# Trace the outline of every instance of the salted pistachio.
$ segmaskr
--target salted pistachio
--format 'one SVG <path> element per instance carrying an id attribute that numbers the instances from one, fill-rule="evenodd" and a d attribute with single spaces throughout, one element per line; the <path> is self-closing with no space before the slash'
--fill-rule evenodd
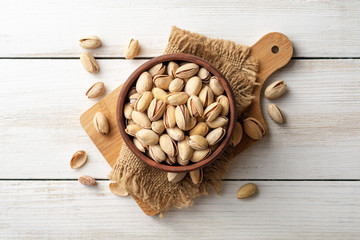
<path id="1" fill-rule="evenodd" d="M 161 120 L 155 121 L 154 120 L 151 124 L 151 129 L 156 133 L 160 135 L 161 134 L 164 132 L 165 128 L 162 118 Z"/>
<path id="2" fill-rule="evenodd" d="M 243 129 L 240 123 L 236 121 L 235 126 L 232 137 L 230 140 L 230 144 L 235 147 L 236 146 L 239 144 L 242 138 L 243 134 Z"/>
<path id="3" fill-rule="evenodd" d="M 164 134 L 160 136 L 159 143 L 161 148 L 168 156 L 173 157 L 178 153 L 178 148 L 175 141 L 167 134 Z"/>
<path id="4" fill-rule="evenodd" d="M 191 161 L 195 163 L 198 162 L 202 161 L 203 160 L 209 156 L 210 156 L 211 152 L 211 149 L 206 149 L 202 150 L 198 150 L 194 151 L 193 155 L 192 156 Z"/>
<path id="5" fill-rule="evenodd" d="M 212 90 L 207 86 L 206 86 L 204 87 L 203 87 L 199 94 L 199 98 L 202 103 L 204 108 L 205 108 L 214 102 L 214 94 Z"/>
<path id="6" fill-rule="evenodd" d="M 157 162 L 160 163 L 164 161 L 166 157 L 164 152 L 161 148 L 159 144 L 155 145 L 150 145 L 149 148 L 149 154 L 152 159 Z"/>
<path id="7" fill-rule="evenodd" d="M 224 90 L 224 89 L 220 82 L 216 76 L 212 76 L 209 81 L 209 86 L 213 92 L 216 96 L 223 94 Z"/>
<path id="8" fill-rule="evenodd" d="M 208 142 L 203 136 L 199 135 L 193 135 L 189 137 L 189 141 L 187 142 L 191 148 L 192 147 L 195 150 L 203 150 L 208 148 Z"/>
<path id="9" fill-rule="evenodd" d="M 175 107 L 170 105 L 169 104 L 166 108 L 164 115 L 164 124 L 165 128 L 171 128 L 175 127 L 176 123 L 175 111 Z"/>
<path id="10" fill-rule="evenodd" d="M 202 82 L 200 78 L 196 76 L 192 77 L 191 77 L 186 84 L 184 90 L 189 96 L 194 95 L 198 95 L 202 87 Z"/>
<path id="11" fill-rule="evenodd" d="M 211 76 L 210 72 L 206 69 L 204 68 L 200 68 L 200 69 L 197 75 L 202 81 L 204 83 L 209 83 L 210 78 Z"/>
<path id="12" fill-rule="evenodd" d="M 165 101 L 165 99 L 168 94 L 163 89 L 159 88 L 153 88 L 152 91 L 154 98 L 164 101 Z"/>
<path id="13" fill-rule="evenodd" d="M 227 118 L 223 116 L 220 116 L 218 117 L 214 120 L 210 122 L 208 121 L 206 121 L 207 125 L 211 128 L 216 128 L 225 126 L 228 122 L 228 118 Z"/>
<path id="14" fill-rule="evenodd" d="M 99 112 L 98 112 L 94 115 L 93 122 L 94 126 L 97 132 L 101 134 L 108 134 L 109 132 L 109 124 L 108 120 L 103 113 Z"/>
<path id="15" fill-rule="evenodd" d="M 199 66 L 197 64 L 193 63 L 186 63 L 178 68 L 175 73 L 176 77 L 185 79 L 186 78 L 190 78 L 196 75 L 199 70 Z"/>
<path id="16" fill-rule="evenodd" d="M 103 82 L 97 82 L 89 88 L 86 93 L 86 96 L 89 98 L 94 98 L 101 97 L 105 92 L 105 86 Z"/>
<path id="17" fill-rule="evenodd" d="M 181 105 L 186 103 L 189 97 L 189 95 L 187 93 L 183 92 L 173 92 L 175 93 L 170 93 L 165 99 L 166 103 L 172 105 Z"/>
<path id="18" fill-rule="evenodd" d="M 126 189 L 119 184 L 120 183 L 114 182 L 113 183 L 109 183 L 109 188 L 112 193 L 118 196 L 124 197 L 129 195 L 129 194 Z"/>
<path id="19" fill-rule="evenodd" d="M 176 156 L 172 156 L 166 155 L 165 160 L 166 163 L 170 165 L 174 165 L 177 161 L 177 157 Z"/>
<path id="20" fill-rule="evenodd" d="M 134 145 L 142 152 L 145 153 L 147 148 L 148 148 L 148 146 L 140 141 L 140 140 L 135 137 L 134 136 L 133 141 Z"/>
<path id="21" fill-rule="evenodd" d="M 175 74 L 177 69 L 178 69 L 179 65 L 175 62 L 171 61 L 172 62 L 169 62 L 167 66 L 166 71 L 168 75 L 173 77 L 174 78 L 175 78 Z"/>
<path id="22" fill-rule="evenodd" d="M 167 75 L 155 75 L 153 79 L 153 84 L 154 82 L 155 86 L 164 90 L 168 90 L 170 84 L 173 79 L 171 76 Z"/>
<path id="23" fill-rule="evenodd" d="M 136 124 L 130 124 L 132 125 L 127 125 L 125 131 L 127 134 L 131 136 L 135 136 L 137 132 L 141 130 L 142 128 Z"/>
<path id="24" fill-rule="evenodd" d="M 182 160 L 178 154 L 177 156 L 177 163 L 181 166 L 185 166 L 189 164 L 190 160 L 191 159 L 186 160 Z"/>
<path id="25" fill-rule="evenodd" d="M 227 116 L 229 112 L 229 109 L 230 107 L 228 98 L 225 95 L 221 95 L 217 97 L 216 100 L 222 107 L 221 109 L 221 113 L 219 113 L 223 116 Z"/>
<path id="26" fill-rule="evenodd" d="M 200 184 L 202 182 L 203 178 L 203 169 L 196 169 L 198 170 L 190 171 L 189 174 L 191 179 L 194 184 Z"/>
<path id="27" fill-rule="evenodd" d="M 283 123 L 285 122 L 285 118 L 282 112 L 279 107 L 275 104 L 269 104 L 268 107 L 268 113 L 271 118 L 276 122 L 279 123 Z"/>
<path id="28" fill-rule="evenodd" d="M 142 129 L 136 133 L 136 138 L 137 138 L 143 143 L 147 145 L 156 145 L 158 143 L 159 139 L 159 137 L 154 131 L 146 129 Z"/>
<path id="29" fill-rule="evenodd" d="M 166 131 L 169 136 L 176 141 L 181 141 L 183 140 L 185 135 L 184 136 L 184 132 L 181 129 L 177 127 L 172 127 L 174 128 L 166 128 Z"/>
<path id="30" fill-rule="evenodd" d="M 283 81 L 275 81 L 275 82 L 269 85 L 265 90 L 264 95 L 269 99 L 273 100 L 278 98 L 284 94 L 287 88 L 287 85 L 283 83 L 285 82 Z"/>
<path id="31" fill-rule="evenodd" d="M 178 148 L 178 158 L 177 160 L 180 165 L 187 165 L 190 160 L 191 159 L 194 152 L 193 148 L 188 144 L 189 139 L 190 140 L 188 136 L 185 136 L 187 137 L 183 140 L 178 142 L 177 146 Z"/>
<path id="32" fill-rule="evenodd" d="M 99 37 L 95 36 L 90 36 L 83 38 L 79 40 L 80 44 L 80 46 L 86 49 L 94 49 L 100 46 L 101 46 L 101 41 Z"/>
<path id="33" fill-rule="evenodd" d="M 182 91 L 182 90 L 185 85 L 184 80 L 179 78 L 174 78 L 176 79 L 172 80 L 169 86 L 169 91 L 172 92 L 178 92 Z"/>
<path id="34" fill-rule="evenodd" d="M 195 117 L 191 117 L 189 120 L 189 121 L 186 125 L 184 130 L 186 131 L 190 131 L 192 129 L 196 126 L 197 121 Z"/>
<path id="35" fill-rule="evenodd" d="M 257 190 L 257 188 L 255 184 L 251 183 L 247 183 L 240 187 L 238 191 L 237 192 L 236 196 L 238 199 L 242 199 L 247 198 L 255 194 Z"/>
<path id="36" fill-rule="evenodd" d="M 190 130 L 189 134 L 190 136 L 193 135 L 199 135 L 204 136 L 208 133 L 209 129 L 209 127 L 207 123 L 203 122 L 199 122 L 194 128 Z"/>
<path id="37" fill-rule="evenodd" d="M 144 112 L 139 112 L 134 110 L 132 113 L 131 117 L 133 118 L 131 119 L 135 121 L 134 122 L 142 128 L 146 129 L 150 129 L 151 127 L 151 122 L 147 116 Z"/>
<path id="38" fill-rule="evenodd" d="M 95 185 L 96 185 L 96 180 L 90 176 L 82 176 L 78 178 L 78 180 L 81 184 L 86 185 L 90 185 L 88 186 Z"/>
<path id="39" fill-rule="evenodd" d="M 135 111 L 142 112 L 146 110 L 150 104 L 153 98 L 153 94 L 149 91 L 147 91 L 142 93 L 141 93 L 134 105 L 134 109 Z"/>
<path id="40" fill-rule="evenodd" d="M 166 68 L 166 66 L 162 63 L 158 63 L 160 64 L 157 64 L 150 68 L 148 71 L 152 77 L 156 76 L 157 75 L 161 75 L 165 72 Z"/>
<path id="41" fill-rule="evenodd" d="M 150 76 L 149 72 L 145 71 L 138 77 L 136 84 L 136 91 L 140 94 L 146 91 L 151 91 L 152 87 L 153 87 L 153 83 L 151 75 Z"/>
<path id="42" fill-rule="evenodd" d="M 226 133 L 226 130 L 224 128 L 220 127 L 218 127 L 207 134 L 206 139 L 209 145 L 210 146 L 214 145 L 218 143 L 222 140 Z"/>
<path id="43" fill-rule="evenodd" d="M 185 130 L 187 125 L 189 124 L 190 119 L 190 115 L 188 110 L 186 106 L 184 105 L 180 105 L 176 107 L 175 112 L 175 117 L 177 126 L 182 130 Z"/>
<path id="44" fill-rule="evenodd" d="M 150 121 L 156 121 L 160 119 L 163 115 L 165 111 L 166 105 L 164 101 L 154 98 L 151 102 L 148 108 L 147 115 L 148 113 L 148 119 L 149 117 Z"/>
<path id="45" fill-rule="evenodd" d="M 172 183 L 176 183 L 181 181 L 186 175 L 187 174 L 186 172 L 182 172 L 178 173 L 168 172 L 167 175 L 168 181 Z"/>
<path id="46" fill-rule="evenodd" d="M 70 167 L 74 169 L 76 169 L 82 167 L 87 161 L 87 155 L 85 151 L 84 150 L 80 150 L 76 152 L 75 152 L 72 157 L 70 163 Z"/>
<path id="47" fill-rule="evenodd" d="M 123 112 L 124 110 L 124 115 L 126 119 L 131 119 L 132 110 L 133 112 L 134 108 L 129 104 L 131 103 L 127 103 L 124 105 L 124 109 Z"/>
<path id="48" fill-rule="evenodd" d="M 190 115 L 193 117 L 199 117 L 203 115 L 204 111 L 203 106 L 201 101 L 198 96 L 192 95 L 191 95 L 187 102 L 187 106 L 189 110 Z"/>
<path id="49" fill-rule="evenodd" d="M 251 138 L 255 140 L 259 140 L 260 139 L 264 136 L 266 132 L 264 128 L 260 122 L 257 119 L 250 117 L 248 118 L 247 118 L 243 121 L 244 129 L 245 133 Z"/>
<path id="50" fill-rule="evenodd" d="M 129 96 L 129 100 L 130 106 L 134 107 L 134 106 L 140 95 L 139 93 L 135 93 Z"/>
<path id="51" fill-rule="evenodd" d="M 207 107 L 206 108 L 203 115 L 206 119 L 206 121 L 210 122 L 214 120 L 218 117 L 220 113 L 222 108 L 220 104 L 217 102 L 215 102 L 213 103 Z"/>
<path id="52" fill-rule="evenodd" d="M 90 73 L 94 73 L 99 71 L 99 67 L 98 64 L 93 56 L 90 52 L 82 52 L 80 56 L 80 59 L 82 64 L 86 70 Z"/>
<path id="53" fill-rule="evenodd" d="M 128 59 L 133 59 L 138 54 L 139 50 L 140 49 L 138 40 L 131 39 L 129 43 L 125 49 L 125 58 Z"/>

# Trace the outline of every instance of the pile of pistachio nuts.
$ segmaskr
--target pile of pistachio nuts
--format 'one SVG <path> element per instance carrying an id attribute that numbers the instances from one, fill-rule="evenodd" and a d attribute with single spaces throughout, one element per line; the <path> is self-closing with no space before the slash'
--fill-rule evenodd
<path id="1" fill-rule="evenodd" d="M 132 137 L 132 141 L 137 148 L 156 162 L 171 165 L 179 165 L 183 166 L 201 161 L 209 156 L 213 150 L 219 145 L 226 133 L 228 123 L 229 107 L 229 101 L 221 84 L 216 76 L 212 76 L 208 70 L 194 63 L 188 62 L 172 62 L 160 63 L 143 72 L 138 78 L 134 87 L 128 91 L 128 101 L 124 107 L 124 116 L 126 120 L 125 132 Z"/>

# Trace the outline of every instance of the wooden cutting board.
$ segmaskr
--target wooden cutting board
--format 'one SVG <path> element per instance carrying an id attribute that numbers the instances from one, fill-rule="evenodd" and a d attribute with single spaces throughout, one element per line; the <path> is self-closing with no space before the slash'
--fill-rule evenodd
<path id="1" fill-rule="evenodd" d="M 102 154 L 111 167 L 113 167 L 116 161 L 123 143 L 116 121 L 116 106 L 119 94 L 122 86 L 120 86 L 113 91 L 81 115 L 80 119 L 81 125 Z M 261 112 L 260 103 L 260 97 L 261 89 L 265 81 L 271 74 L 285 65 L 289 62 L 293 54 L 293 47 L 290 41 L 284 34 L 273 32 L 264 36 L 251 47 L 251 55 L 257 59 L 258 59 L 260 68 L 256 78 L 259 85 L 254 91 L 255 98 L 248 111 L 248 116 L 258 119 L 263 125 L 267 132 L 267 127 Z M 98 134 L 93 126 L 93 117 L 96 112 L 101 112 L 108 118 L 111 130 L 109 135 L 104 135 Z M 235 150 L 236 155 L 240 153 L 257 141 L 248 138 L 245 133 L 240 143 Z M 134 198 L 144 213 L 150 216 L 158 214 L 156 210 L 150 208 L 148 204 L 138 199 Z"/>

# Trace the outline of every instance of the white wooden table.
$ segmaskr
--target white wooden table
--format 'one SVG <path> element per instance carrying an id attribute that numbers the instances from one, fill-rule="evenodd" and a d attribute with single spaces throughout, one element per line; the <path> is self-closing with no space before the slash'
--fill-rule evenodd
<path id="1" fill-rule="evenodd" d="M 0 239 L 138 239 L 146 237 L 150 239 L 360 239 L 360 2 L 319 0 L 310 1 L 266 0 L 242 1 L 161 1 L 115 1 L 72 0 L 52 1 L 0 0 L 0 7 L 0 192 Z M 119 198 L 109 192 L 107 178 L 110 168 L 81 127 L 78 116 L 96 102 L 85 97 L 85 90 L 96 81 L 104 81 L 109 92 L 121 84 L 134 69 L 149 58 L 160 55 L 165 48 L 172 24 L 213 37 L 230 39 L 243 44 L 251 45 L 267 32 L 278 31 L 284 33 L 292 40 L 295 50 L 294 58 L 286 67 L 272 76 L 270 81 L 281 79 L 286 81 L 289 90 L 285 96 L 275 101 L 283 110 L 288 122 L 280 127 L 264 114 L 269 127 L 269 134 L 234 160 L 224 180 L 223 194 L 199 198 L 193 207 L 182 210 L 170 210 L 163 219 L 145 216 L 131 197 Z M 82 50 L 78 45 L 78 38 L 93 34 L 100 36 L 104 46 L 92 52 L 99 60 L 101 71 L 93 75 L 86 72 L 80 64 L 79 55 Z M 239 200 L 234 197 L 238 187 L 247 182 L 255 182 L 259 188 L 259 194 L 253 199 Z M 138 60 L 124 60 L 124 48 L 131 37 L 139 40 L 142 48 Z M 72 170 L 69 166 L 70 157 L 78 149 L 85 149 L 89 155 L 88 163 L 82 169 Z M 92 175 L 98 182 L 97 187 L 84 187 L 76 181 L 80 175 Z M 263 99 L 262 104 L 265 110 L 269 100 Z"/>

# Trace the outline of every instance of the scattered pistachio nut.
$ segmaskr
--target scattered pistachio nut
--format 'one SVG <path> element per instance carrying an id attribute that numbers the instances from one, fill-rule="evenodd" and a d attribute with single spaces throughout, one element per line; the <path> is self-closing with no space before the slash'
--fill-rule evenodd
<path id="1" fill-rule="evenodd" d="M 255 140 L 259 140 L 260 139 L 264 136 L 266 132 L 264 128 L 260 122 L 256 119 L 251 117 L 247 118 L 246 118 L 243 123 L 245 133 L 251 138 Z"/>
<path id="2" fill-rule="evenodd" d="M 93 56 L 90 52 L 82 52 L 80 56 L 80 59 L 82 64 L 86 70 L 90 73 L 94 73 L 99 71 L 99 67 L 98 64 Z"/>
<path id="3" fill-rule="evenodd" d="M 280 124 L 285 122 L 285 118 L 282 112 L 279 107 L 275 104 L 269 104 L 268 107 L 268 113 L 269 115 L 275 122 L 280 123 Z"/>
<path id="4" fill-rule="evenodd" d="M 276 99 L 278 98 L 284 94 L 287 88 L 287 85 L 283 82 L 285 81 L 275 81 L 266 88 L 264 93 L 265 97 L 266 97 L 271 100 Z"/>
<path id="5" fill-rule="evenodd" d="M 240 187 L 236 195 L 238 199 L 242 199 L 247 198 L 254 195 L 255 194 L 257 190 L 257 186 L 255 184 L 251 183 L 247 183 Z"/>
<path id="6" fill-rule="evenodd" d="M 202 182 L 203 178 L 203 169 L 199 169 L 189 172 L 190 177 L 193 183 L 196 184 L 200 184 Z"/>
<path id="7" fill-rule="evenodd" d="M 139 51 L 139 44 L 138 40 L 131 39 L 125 50 L 125 58 L 128 59 L 132 59 L 137 56 L 137 55 Z"/>
<path id="8" fill-rule="evenodd" d="M 85 151 L 84 150 L 80 150 L 76 152 L 75 152 L 71 159 L 70 164 L 71 168 L 76 169 L 77 169 L 83 166 L 87 161 L 87 155 Z"/>
<path id="9" fill-rule="evenodd" d="M 82 176 L 78 178 L 78 180 L 81 184 L 86 185 L 96 185 L 96 180 L 90 176 Z"/>
<path id="10" fill-rule="evenodd" d="M 94 115 L 93 122 L 94 126 L 97 132 L 101 134 L 108 134 L 110 129 L 108 120 L 103 113 L 99 112 L 98 112 Z"/>
<path id="11" fill-rule="evenodd" d="M 178 173 L 168 172 L 167 175 L 168 181 L 172 183 L 176 183 L 181 181 L 186 175 L 186 172 L 182 172 Z"/>
<path id="12" fill-rule="evenodd" d="M 121 185 L 115 182 L 113 183 L 109 183 L 109 188 L 112 193 L 118 196 L 124 197 L 129 195 L 129 194 L 125 188 L 120 186 Z"/>
<path id="13" fill-rule="evenodd" d="M 90 36 L 83 38 L 79 40 L 80 44 L 80 46 L 86 49 L 94 49 L 100 46 L 101 46 L 101 41 L 99 37 L 95 36 Z"/>
<path id="14" fill-rule="evenodd" d="M 105 92 L 105 86 L 103 82 L 98 82 L 93 85 L 87 90 L 86 95 L 89 98 L 94 98 L 101 97 Z"/>
<path id="15" fill-rule="evenodd" d="M 242 125 L 238 122 L 236 122 L 232 137 L 230 140 L 230 145 L 233 145 L 231 146 L 236 147 L 241 141 L 243 134 L 243 130 Z"/>

